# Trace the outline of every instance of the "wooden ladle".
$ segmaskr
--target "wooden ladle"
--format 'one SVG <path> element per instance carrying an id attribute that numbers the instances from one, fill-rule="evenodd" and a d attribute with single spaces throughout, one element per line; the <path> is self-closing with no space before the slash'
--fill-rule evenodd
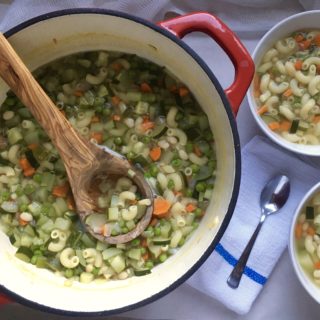
<path id="1" fill-rule="evenodd" d="M 106 147 L 100 147 L 88 141 L 79 135 L 46 94 L 16 53 L 4 36 L 0 32 L 0 75 L 16 95 L 31 112 L 37 121 L 44 129 L 57 149 L 64 163 L 70 184 L 74 197 L 78 215 L 85 227 L 91 235 L 99 240 L 113 244 L 122 243 L 126 243 L 140 235 L 148 225 L 152 216 L 154 195 L 152 189 L 145 179 L 141 171 L 129 163 L 126 158 L 110 149 Z M 150 198 L 152 205 L 148 206 L 145 214 L 137 224 L 135 228 L 127 233 L 116 236 L 112 236 L 106 237 L 100 234 L 95 233 L 92 229 L 85 221 L 87 216 L 95 212 L 96 205 L 94 200 L 90 194 L 90 188 L 93 183 L 93 179 L 100 174 L 105 173 L 109 176 L 116 177 L 127 176 L 129 170 L 134 175 L 130 175 L 133 182 L 138 188 L 144 198 Z"/>

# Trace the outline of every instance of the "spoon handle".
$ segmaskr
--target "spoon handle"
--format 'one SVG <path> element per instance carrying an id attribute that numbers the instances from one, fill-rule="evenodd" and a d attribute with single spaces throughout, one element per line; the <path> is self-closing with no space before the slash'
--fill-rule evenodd
<path id="1" fill-rule="evenodd" d="M 57 148 L 65 164 L 69 164 L 71 158 L 73 163 L 77 163 L 80 167 L 88 164 L 88 159 L 94 159 L 94 154 L 89 148 L 89 143 L 79 135 L 78 135 L 70 124 L 54 104 L 34 78 L 31 73 L 21 60 L 5 37 L 0 32 L 0 75 L 16 95 L 31 112 L 35 118 L 44 129 Z"/>
<path id="2" fill-rule="evenodd" d="M 247 262 L 257 237 L 259 233 L 264 221 L 265 221 L 266 215 L 262 215 L 260 219 L 260 221 L 255 230 L 251 238 L 243 252 L 240 257 L 237 263 L 231 273 L 227 281 L 227 283 L 230 287 L 234 289 L 238 288 L 240 282 Z"/>

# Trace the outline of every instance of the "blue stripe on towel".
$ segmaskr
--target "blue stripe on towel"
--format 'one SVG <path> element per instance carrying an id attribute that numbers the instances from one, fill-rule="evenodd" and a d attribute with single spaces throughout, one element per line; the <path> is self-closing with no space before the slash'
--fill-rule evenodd
<path id="1" fill-rule="evenodd" d="M 252 269 L 248 267 L 245 267 L 244 272 L 244 274 L 254 281 L 262 285 L 266 284 L 267 278 L 258 273 Z M 220 243 L 216 246 L 215 251 L 223 257 L 230 265 L 235 266 L 238 260 L 231 255 Z"/>

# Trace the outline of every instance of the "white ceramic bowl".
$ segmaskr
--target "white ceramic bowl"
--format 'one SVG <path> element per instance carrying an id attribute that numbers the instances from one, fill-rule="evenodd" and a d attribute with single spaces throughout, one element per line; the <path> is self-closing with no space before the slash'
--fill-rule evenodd
<path id="1" fill-rule="evenodd" d="M 289 251 L 292 263 L 296 274 L 298 278 L 302 285 L 309 294 L 320 304 L 320 287 L 314 284 L 305 272 L 300 264 L 298 260 L 297 253 L 295 246 L 295 228 L 297 220 L 301 212 L 307 204 L 316 193 L 320 192 L 320 182 L 311 188 L 301 201 L 295 212 L 292 222 L 290 232 L 289 247 Z"/>
<path id="2" fill-rule="evenodd" d="M 320 29 L 319 19 L 320 21 L 320 10 L 315 10 L 313 11 L 309 11 L 293 15 L 283 20 L 277 24 L 265 34 L 256 47 L 252 55 L 255 65 L 258 66 L 267 50 L 273 46 L 277 40 L 281 39 L 295 31 L 306 29 Z M 253 82 L 249 89 L 247 96 L 252 114 L 257 123 L 262 130 L 269 138 L 282 147 L 294 152 L 306 155 L 315 156 L 320 156 L 320 145 L 303 145 L 289 142 L 277 134 L 271 131 L 262 119 L 257 113 L 257 108 L 253 92 Z"/>

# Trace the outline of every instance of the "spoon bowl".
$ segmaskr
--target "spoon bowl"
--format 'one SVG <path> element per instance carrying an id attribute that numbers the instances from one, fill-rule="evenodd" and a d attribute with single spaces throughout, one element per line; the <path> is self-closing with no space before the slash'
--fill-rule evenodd
<path id="1" fill-rule="evenodd" d="M 269 215 L 274 213 L 278 211 L 286 203 L 290 190 L 290 185 L 289 180 L 285 175 L 281 175 L 275 177 L 268 182 L 264 188 L 261 193 L 260 200 L 260 206 L 263 214 Z"/>
<path id="2" fill-rule="evenodd" d="M 141 234 L 147 227 L 152 217 L 154 194 L 150 186 L 139 169 L 131 165 L 127 159 L 106 147 L 101 147 L 85 139 L 79 135 L 54 104 L 34 78 L 4 36 L 0 32 L 0 75 L 16 95 L 30 111 L 38 122 L 44 129 L 57 149 L 64 163 L 75 201 L 77 212 L 82 222 L 89 233 L 98 240 L 113 244 L 129 242 Z M 137 186 L 143 197 L 151 200 L 151 205 L 147 207 L 145 215 L 140 220 L 137 224 L 134 229 L 127 233 L 116 236 L 104 236 L 95 232 L 85 221 L 87 216 L 96 211 L 96 205 L 94 200 L 90 193 L 90 187 L 94 178 L 101 173 L 107 174 L 115 179 L 118 177 L 128 176 Z"/>

